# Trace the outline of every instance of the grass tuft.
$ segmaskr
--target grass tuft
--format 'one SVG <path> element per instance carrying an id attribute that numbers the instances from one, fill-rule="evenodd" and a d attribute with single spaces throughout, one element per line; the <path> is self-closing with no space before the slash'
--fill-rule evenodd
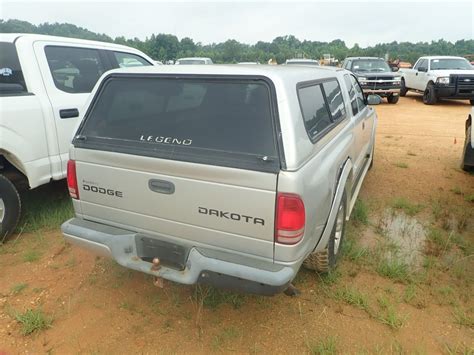
<path id="1" fill-rule="evenodd" d="M 41 256 L 40 252 L 36 250 L 32 249 L 27 251 L 23 254 L 23 261 L 26 262 L 34 262 L 39 260 Z"/>
<path id="2" fill-rule="evenodd" d="M 28 287 L 28 284 L 26 283 L 20 283 L 11 287 L 11 292 L 16 295 L 17 294 L 19 294 Z"/>
<path id="3" fill-rule="evenodd" d="M 353 220 L 358 223 L 365 225 L 367 225 L 369 221 L 368 218 L 368 207 L 363 200 L 359 199 L 357 199 L 351 214 Z"/>
<path id="4" fill-rule="evenodd" d="M 17 233 L 21 230 L 25 233 L 30 233 L 42 230 L 51 230 L 57 228 L 65 221 L 73 216 L 73 209 L 71 200 L 68 194 L 65 182 L 55 182 L 57 183 L 48 184 L 34 190 L 30 191 L 22 197 L 22 206 L 23 214 L 17 228 Z"/>
<path id="5" fill-rule="evenodd" d="M 424 208 L 424 206 L 419 204 L 414 204 L 402 197 L 401 197 L 394 199 L 392 202 L 392 207 L 403 211 L 408 215 L 410 216 L 414 216 Z"/>
<path id="6" fill-rule="evenodd" d="M 377 300 L 382 310 L 383 311 L 378 314 L 377 318 L 379 321 L 393 329 L 400 329 L 404 324 L 406 320 L 406 317 L 399 316 L 396 311 L 394 307 L 387 298 L 383 297 L 379 297 Z"/>
<path id="7" fill-rule="evenodd" d="M 396 258 L 388 258 L 390 259 L 385 258 L 385 259 L 380 260 L 376 268 L 377 273 L 382 276 L 386 277 L 393 280 L 406 283 L 410 281 L 410 275 L 408 269 L 408 265 L 402 261 Z"/>
<path id="8" fill-rule="evenodd" d="M 365 311 L 370 313 L 368 297 L 367 295 L 362 293 L 354 288 L 350 288 L 346 287 L 346 288 L 339 289 L 335 291 L 335 295 L 336 299 L 343 301 L 348 304 Z"/>
<path id="9" fill-rule="evenodd" d="M 29 309 L 22 313 L 17 313 L 15 316 L 16 320 L 21 324 L 22 328 L 21 330 L 23 335 L 28 335 L 41 330 L 46 329 L 50 327 L 52 323 L 52 319 L 44 314 L 41 310 L 35 310 Z"/>
<path id="10" fill-rule="evenodd" d="M 396 167 L 405 169 L 409 167 L 407 163 L 402 162 L 398 162 L 394 164 Z"/>
<path id="11" fill-rule="evenodd" d="M 194 293 L 194 297 L 198 302 L 202 302 L 204 306 L 212 309 L 216 309 L 218 307 L 223 304 L 227 304 L 231 305 L 234 309 L 238 309 L 242 307 L 245 302 L 246 296 L 222 290 L 220 290 L 210 286 L 205 286 L 199 285 L 195 287 Z"/>
<path id="12" fill-rule="evenodd" d="M 330 336 L 325 339 L 321 340 L 316 343 L 313 344 L 309 342 L 307 342 L 307 347 L 310 354 L 315 355 L 332 355 L 337 353 L 336 341 L 336 337 L 332 336 Z"/>
<path id="13" fill-rule="evenodd" d="M 474 318 L 472 310 L 470 312 L 463 309 L 459 307 L 456 307 L 453 312 L 455 318 L 456 324 L 457 324 L 471 328 L 474 328 Z"/>

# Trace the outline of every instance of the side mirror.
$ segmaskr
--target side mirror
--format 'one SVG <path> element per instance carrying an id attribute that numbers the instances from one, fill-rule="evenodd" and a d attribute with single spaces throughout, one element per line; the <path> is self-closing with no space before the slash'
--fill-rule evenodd
<path id="1" fill-rule="evenodd" d="M 394 66 L 393 68 L 392 66 L 392 72 L 398 72 L 399 71 L 399 67 Z"/>
<path id="2" fill-rule="evenodd" d="M 382 102 L 382 98 L 378 95 L 377 95 L 372 94 L 368 95 L 366 99 L 366 103 L 369 105 L 377 105 L 381 103 Z"/>

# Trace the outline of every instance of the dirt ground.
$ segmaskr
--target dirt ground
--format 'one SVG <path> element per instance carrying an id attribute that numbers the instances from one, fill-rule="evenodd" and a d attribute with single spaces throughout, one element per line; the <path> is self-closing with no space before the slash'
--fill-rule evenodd
<path id="1" fill-rule="evenodd" d="M 296 298 L 282 295 L 267 297 L 231 294 L 201 287 L 190 287 L 167 283 L 163 289 L 155 288 L 149 276 L 122 268 L 109 260 L 96 257 L 78 248 L 65 244 L 58 228 L 14 235 L 0 249 L 0 354 L 31 353 L 204 353 L 215 352 L 256 353 L 419 353 L 474 354 L 473 254 L 474 232 L 474 203 L 470 200 L 474 193 L 474 176 L 459 169 L 464 137 L 464 122 L 471 107 L 464 102 L 445 101 L 435 106 L 425 106 L 418 95 L 409 95 L 394 106 L 384 103 L 375 108 L 379 116 L 374 166 L 365 180 L 360 196 L 368 215 L 366 223 L 350 222 L 348 241 L 353 246 L 341 261 L 337 273 L 324 277 L 302 269 L 295 282 L 302 294 Z M 374 263 L 377 247 L 386 238 L 384 214 L 389 209 L 412 216 L 414 224 L 425 230 L 419 265 L 398 274 L 383 271 L 382 262 Z M 25 336 L 17 316 L 28 309 L 41 310 L 49 322 L 45 328 Z M 378 260 L 386 255 L 378 253 Z"/>

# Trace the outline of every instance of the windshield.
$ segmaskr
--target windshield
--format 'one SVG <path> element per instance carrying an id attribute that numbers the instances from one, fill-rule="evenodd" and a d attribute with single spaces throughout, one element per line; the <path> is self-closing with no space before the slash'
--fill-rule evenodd
<path id="1" fill-rule="evenodd" d="M 188 59 L 184 60 L 178 60 L 177 64 L 183 65 L 194 64 L 205 64 L 205 60 L 199 59 Z"/>
<path id="2" fill-rule="evenodd" d="M 391 72 L 390 68 L 386 62 L 382 60 L 375 59 L 373 60 L 356 60 L 353 62 L 352 69 L 353 72 Z"/>
<path id="3" fill-rule="evenodd" d="M 467 60 L 459 58 L 460 59 L 432 59 L 431 62 L 431 70 L 447 70 L 451 69 L 468 70 L 472 70 L 473 68 Z"/>

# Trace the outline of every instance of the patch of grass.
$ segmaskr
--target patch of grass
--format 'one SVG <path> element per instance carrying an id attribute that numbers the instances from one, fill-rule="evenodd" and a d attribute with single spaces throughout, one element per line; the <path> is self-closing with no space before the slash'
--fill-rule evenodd
<path id="1" fill-rule="evenodd" d="M 361 292 L 354 288 L 345 287 L 347 288 L 337 289 L 334 294 L 337 300 L 341 300 L 348 304 L 365 311 L 370 313 L 369 303 L 367 295 Z"/>
<path id="2" fill-rule="evenodd" d="M 398 209 L 404 211 L 407 215 L 412 216 L 413 216 L 420 212 L 424 207 L 423 205 L 419 204 L 415 204 L 402 197 L 401 197 L 393 199 L 392 204 L 391 204 L 393 208 Z"/>
<path id="3" fill-rule="evenodd" d="M 444 232 L 436 228 L 433 227 L 429 229 L 427 236 L 428 245 L 427 248 L 427 254 L 430 255 L 438 256 L 445 252 L 449 250 L 451 245 L 449 240 L 452 238 L 446 236 Z"/>
<path id="4" fill-rule="evenodd" d="M 380 260 L 376 268 L 377 273 L 382 276 L 396 281 L 408 283 L 411 278 L 408 269 L 408 265 L 402 261 L 397 258 L 385 258 Z"/>
<path id="5" fill-rule="evenodd" d="M 462 195 L 462 189 L 461 191 L 460 187 L 457 186 L 451 189 L 451 190 L 454 194 L 458 195 Z"/>
<path id="6" fill-rule="evenodd" d="M 464 196 L 465 201 L 470 202 L 474 202 L 474 193 L 470 194 L 468 194 Z"/>
<path id="7" fill-rule="evenodd" d="M 15 316 L 16 320 L 21 324 L 21 331 L 23 335 L 27 335 L 50 327 L 52 323 L 52 318 L 47 316 L 39 309 L 35 310 L 29 309 L 22 313 L 16 313 Z"/>
<path id="8" fill-rule="evenodd" d="M 406 287 L 406 288 L 403 295 L 403 300 L 405 303 L 409 303 L 415 299 L 417 293 L 416 292 L 416 285 L 412 284 L 411 284 Z"/>
<path id="9" fill-rule="evenodd" d="M 312 343 L 308 341 L 306 341 L 306 345 L 310 354 L 315 355 L 332 355 L 337 353 L 337 348 L 336 344 L 337 340 L 335 336 L 330 336 L 325 339 L 320 340 L 316 343 Z"/>
<path id="10" fill-rule="evenodd" d="M 456 324 L 457 324 L 471 328 L 474 328 L 474 319 L 473 310 L 465 310 L 460 307 L 455 307 L 453 314 L 454 315 Z"/>
<path id="11" fill-rule="evenodd" d="M 195 287 L 194 294 L 194 298 L 200 303 L 201 301 L 204 306 L 212 309 L 216 309 L 218 307 L 223 304 L 227 304 L 231 305 L 234 309 L 238 309 L 242 307 L 246 299 L 245 295 L 238 294 L 222 290 L 209 286 L 203 286 L 199 285 Z"/>
<path id="12" fill-rule="evenodd" d="M 355 240 L 351 238 L 347 238 L 342 245 L 344 257 L 352 261 L 352 262 L 359 263 L 365 259 L 369 255 L 369 251 L 366 247 L 361 247 Z"/>
<path id="13" fill-rule="evenodd" d="M 324 287 L 325 286 L 330 286 L 335 284 L 340 281 L 341 276 L 342 276 L 340 272 L 336 269 L 337 270 L 332 270 L 327 273 L 322 274 L 318 274 L 320 280 Z"/>
<path id="14" fill-rule="evenodd" d="M 405 169 L 409 167 L 407 163 L 402 162 L 398 162 L 394 164 L 396 167 Z"/>
<path id="15" fill-rule="evenodd" d="M 239 337 L 240 333 L 238 329 L 234 327 L 227 327 L 229 328 L 224 328 L 221 333 L 215 336 L 212 342 L 212 347 L 217 350 L 218 349 L 222 347 L 225 343 L 230 341 Z"/>
<path id="16" fill-rule="evenodd" d="M 39 260 L 41 256 L 40 252 L 34 249 L 30 249 L 25 252 L 24 253 L 22 258 L 24 262 L 34 262 Z"/>
<path id="17" fill-rule="evenodd" d="M 20 283 L 11 287 L 11 292 L 16 295 L 17 294 L 19 294 L 28 287 L 28 284 L 26 283 Z"/>
<path id="18" fill-rule="evenodd" d="M 136 305 L 127 301 L 124 301 L 119 304 L 119 308 L 122 309 L 127 310 L 131 312 L 135 312 L 136 310 Z"/>
<path id="19" fill-rule="evenodd" d="M 377 319 L 384 324 L 388 325 L 391 329 L 400 329 L 406 321 L 406 318 L 401 316 L 397 313 L 395 308 L 386 297 L 379 297 L 377 300 L 380 307 L 381 307 L 382 311 L 377 315 Z"/>
<path id="20" fill-rule="evenodd" d="M 353 220 L 358 223 L 365 225 L 367 225 L 369 221 L 368 220 L 368 207 L 366 203 L 362 200 L 361 199 L 357 199 L 351 214 Z"/>
<path id="21" fill-rule="evenodd" d="M 409 152 L 408 150 L 407 155 L 412 156 L 417 156 L 417 154 L 410 151 Z"/>
<path id="22" fill-rule="evenodd" d="M 45 185 L 37 189 L 27 192 L 22 198 L 22 217 L 17 228 L 17 232 L 23 230 L 24 233 L 30 233 L 42 230 L 50 230 L 58 228 L 63 222 L 73 216 L 73 212 L 72 203 L 68 194 L 66 183 L 62 181 Z"/>

